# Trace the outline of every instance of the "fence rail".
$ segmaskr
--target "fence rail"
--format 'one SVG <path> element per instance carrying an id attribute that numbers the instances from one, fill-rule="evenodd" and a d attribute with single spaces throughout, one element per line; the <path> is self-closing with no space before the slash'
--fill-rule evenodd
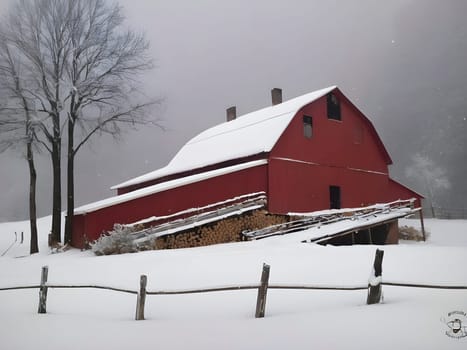
<path id="1" fill-rule="evenodd" d="M 450 285 L 452 286 L 446 285 L 437 285 L 419 284 L 409 283 L 389 282 L 384 282 L 384 281 L 380 284 L 390 286 L 404 287 L 417 288 L 442 289 L 459 290 L 467 290 L 467 286 L 455 285 Z"/>
<path id="2" fill-rule="evenodd" d="M 47 291 L 49 288 L 60 289 L 98 289 L 133 294 L 137 294 L 137 302 L 135 320 L 144 320 L 144 310 L 145 300 L 147 295 L 179 295 L 229 291 L 250 290 L 257 289 L 258 291 L 255 318 L 264 318 L 267 293 L 268 289 L 309 290 L 323 290 L 346 291 L 367 290 L 367 304 L 373 304 L 381 302 L 382 286 L 393 286 L 398 287 L 421 288 L 456 290 L 467 290 L 467 285 L 444 285 L 398 282 L 382 281 L 382 261 L 384 251 L 377 249 L 376 251 L 372 274 L 367 285 L 304 285 L 282 284 L 269 284 L 269 265 L 263 264 L 262 272 L 260 282 L 255 284 L 233 285 L 211 287 L 194 289 L 164 290 L 146 290 L 147 276 L 143 275 L 140 278 L 140 288 L 136 290 L 107 286 L 89 284 L 83 285 L 76 285 L 54 284 L 47 283 L 48 267 L 44 266 L 41 272 L 41 284 L 21 286 L 0 287 L 0 291 L 32 289 L 39 289 L 39 304 L 38 313 L 46 313 Z"/>

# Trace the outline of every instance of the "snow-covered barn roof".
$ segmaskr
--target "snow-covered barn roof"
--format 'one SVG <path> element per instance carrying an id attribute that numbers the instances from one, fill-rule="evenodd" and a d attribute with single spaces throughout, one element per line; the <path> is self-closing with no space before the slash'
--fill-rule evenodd
<path id="1" fill-rule="evenodd" d="M 289 100 L 279 104 L 261 109 L 241 116 L 234 120 L 217 125 L 200 133 L 183 146 L 167 166 L 154 171 L 113 186 L 112 189 L 116 189 L 134 185 L 157 179 L 166 176 L 219 163 L 225 161 L 236 159 L 270 151 L 276 143 L 295 115 L 301 108 L 334 90 L 337 86 L 331 86 Z"/>

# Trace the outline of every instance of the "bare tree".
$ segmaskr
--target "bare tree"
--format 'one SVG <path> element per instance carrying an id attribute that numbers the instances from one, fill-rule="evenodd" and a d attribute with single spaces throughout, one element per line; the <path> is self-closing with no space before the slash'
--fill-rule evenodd
<path id="1" fill-rule="evenodd" d="M 53 181 L 53 205 L 51 235 L 53 241 L 61 242 L 61 159 L 62 135 L 67 141 L 67 216 L 64 242 L 70 242 L 74 207 L 74 162 L 77 152 L 95 134 L 108 133 L 116 137 L 121 134 L 123 124 L 132 125 L 151 122 L 146 111 L 158 101 L 148 101 L 137 89 L 137 79 L 140 73 L 153 67 L 147 55 L 148 44 L 143 35 L 138 35 L 124 28 L 121 8 L 116 4 L 109 5 L 103 0 L 20 0 L 12 10 L 2 33 L 14 47 L 24 63 L 27 86 L 23 88 L 35 107 L 40 133 L 36 133 L 36 140 L 51 154 Z"/>
<path id="2" fill-rule="evenodd" d="M 436 200 L 440 192 L 444 190 L 448 190 L 451 186 L 450 182 L 444 169 L 438 166 L 428 157 L 418 153 L 412 156 L 412 164 L 406 168 L 405 172 L 407 177 L 413 180 L 416 187 L 420 188 L 426 195 L 430 203 L 431 212 L 433 217 L 435 217 L 435 212 L 434 208 L 436 204 Z"/>
<path id="3" fill-rule="evenodd" d="M 0 106 L 0 132 L 3 136 L 0 139 L 0 152 L 13 147 L 18 146 L 22 147 L 26 146 L 26 158 L 28 163 L 30 184 L 29 182 L 29 210 L 30 232 L 30 254 L 38 252 L 37 214 L 36 207 L 36 188 L 37 176 L 34 158 L 34 149 L 36 132 L 33 118 L 35 114 L 29 97 L 23 88 L 24 81 L 21 77 L 22 66 L 20 60 L 15 60 L 14 55 L 11 51 L 10 44 L 7 39 L 0 36 L 0 92 L 3 102 Z"/>
<path id="4" fill-rule="evenodd" d="M 74 201 L 74 160 L 77 152 L 94 133 L 108 133 L 117 137 L 121 132 L 120 125 L 147 123 L 147 109 L 159 101 L 138 101 L 137 78 L 140 73 L 152 68 L 152 61 L 147 55 L 148 43 L 143 36 L 124 29 L 121 8 L 116 5 L 109 6 L 102 0 L 77 0 L 70 3 L 71 20 L 68 29 L 70 40 L 70 56 L 66 68 L 66 78 L 70 84 L 68 109 L 67 198 L 67 216 L 65 228 L 65 243 L 71 242 Z M 81 126 L 81 138 L 75 143 L 76 124 Z"/>

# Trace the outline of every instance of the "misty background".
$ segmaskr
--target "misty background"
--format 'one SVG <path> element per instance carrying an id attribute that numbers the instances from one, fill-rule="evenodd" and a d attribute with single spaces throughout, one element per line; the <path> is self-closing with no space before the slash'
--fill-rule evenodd
<path id="1" fill-rule="evenodd" d="M 150 126 L 128 131 L 118 143 L 109 137 L 96 137 L 76 158 L 76 206 L 114 195 L 110 186 L 166 165 L 182 145 L 202 130 L 225 121 L 225 109 L 236 104 L 238 116 L 270 105 L 270 90 L 275 87 L 283 88 L 284 100 L 331 85 L 337 85 L 374 124 L 394 162 L 390 169 L 392 177 L 420 191 L 424 190 L 415 176 L 408 176 L 415 154 L 429 158 L 450 183 L 450 188 L 437 196 L 438 205 L 462 209 L 467 197 L 467 39 L 467 0 L 395 0 L 389 1 L 349 0 L 239 0 L 233 1 L 191 0 L 119 0 L 127 17 L 127 25 L 137 31 L 146 32 L 157 68 L 142 78 L 147 96 L 164 97 L 163 105 L 154 111 L 154 116 L 162 120 L 165 131 Z M 0 154 L 0 221 L 27 219 L 28 197 L 28 173 L 26 161 L 19 151 Z M 51 166 L 49 156 L 44 153 L 38 160 L 38 215 L 42 216 L 51 214 Z M 0 14 L 6 13 L 10 0 L 0 0 Z"/>

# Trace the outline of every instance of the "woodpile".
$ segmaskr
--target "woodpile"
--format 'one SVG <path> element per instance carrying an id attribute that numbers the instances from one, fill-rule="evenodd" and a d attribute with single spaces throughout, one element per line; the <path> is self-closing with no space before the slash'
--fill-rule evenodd
<path id="1" fill-rule="evenodd" d="M 414 227 L 405 225 L 399 227 L 399 239 L 404 240 L 422 241 L 424 240 L 423 233 L 419 230 Z"/>
<path id="2" fill-rule="evenodd" d="M 169 235 L 158 237 L 155 241 L 154 249 L 166 249 L 183 248 L 203 246 L 222 243 L 234 242 L 238 242 L 242 240 L 242 232 L 249 230 L 254 230 L 281 223 L 287 222 L 290 217 L 283 215 L 277 215 L 269 214 L 265 209 L 259 209 L 223 219 L 218 221 L 207 224 L 203 226 Z"/>

